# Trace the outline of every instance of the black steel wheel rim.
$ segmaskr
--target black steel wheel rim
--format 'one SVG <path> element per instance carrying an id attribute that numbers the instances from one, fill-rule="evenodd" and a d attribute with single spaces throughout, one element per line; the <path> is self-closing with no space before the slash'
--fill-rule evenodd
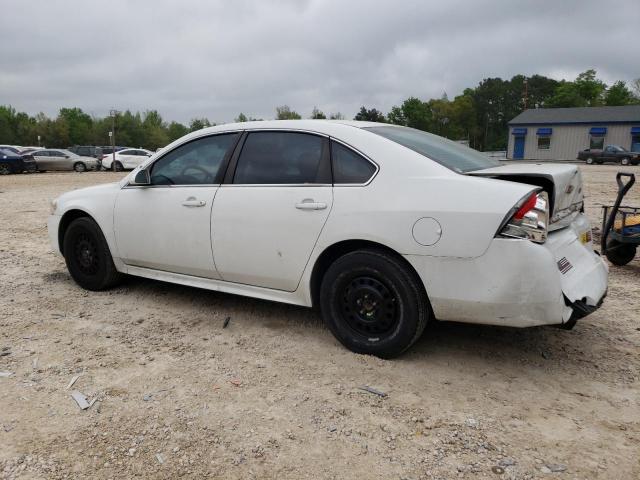
<path id="1" fill-rule="evenodd" d="M 374 335 L 378 337 L 393 332 L 399 320 L 398 302 L 395 293 L 380 280 L 370 276 L 359 276 L 350 280 L 345 287 L 341 301 L 341 312 L 346 323 L 357 334 L 370 338 Z"/>
<path id="2" fill-rule="evenodd" d="M 10 172 L 10 170 L 8 166 L 4 164 L 0 165 L 0 174 L 4 174 L 3 175 L 11 173 Z"/>
<path id="3" fill-rule="evenodd" d="M 97 245 L 94 239 L 89 235 L 85 234 L 81 234 L 76 239 L 74 251 L 77 264 L 80 271 L 86 275 L 94 275 L 98 272 L 99 266 L 99 261 L 97 251 Z"/>

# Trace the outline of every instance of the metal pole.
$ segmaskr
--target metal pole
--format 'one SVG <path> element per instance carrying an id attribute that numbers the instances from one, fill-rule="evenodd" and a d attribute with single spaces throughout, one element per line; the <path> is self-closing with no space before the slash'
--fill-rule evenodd
<path id="1" fill-rule="evenodd" d="M 116 110 L 112 109 L 110 113 L 112 120 L 111 140 L 112 154 L 112 163 L 111 168 L 114 173 L 116 171 L 115 148 L 115 120 Z"/>

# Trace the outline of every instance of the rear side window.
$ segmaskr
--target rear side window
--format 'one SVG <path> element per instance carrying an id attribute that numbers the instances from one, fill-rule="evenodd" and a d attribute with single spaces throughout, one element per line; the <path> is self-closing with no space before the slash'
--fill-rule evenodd
<path id="1" fill-rule="evenodd" d="M 189 185 L 212 184 L 220 183 L 220 169 L 226 156 L 232 152 L 240 133 L 216 135 L 198 139 L 178 147 L 165 155 L 153 164 L 151 175 L 151 185 Z"/>
<path id="2" fill-rule="evenodd" d="M 332 154 L 333 176 L 335 184 L 363 184 L 369 181 L 376 171 L 376 167 L 369 161 L 354 151 L 337 142 L 332 141 Z"/>
<path id="3" fill-rule="evenodd" d="M 310 134 L 294 132 L 253 132 L 248 135 L 241 152 L 235 173 L 233 183 L 238 184 L 299 184 L 330 183 L 329 158 L 326 140 L 322 137 Z"/>

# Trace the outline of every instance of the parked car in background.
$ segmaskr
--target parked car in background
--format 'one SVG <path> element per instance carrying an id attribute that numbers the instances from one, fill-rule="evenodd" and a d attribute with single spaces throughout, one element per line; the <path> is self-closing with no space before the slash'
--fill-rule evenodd
<path id="1" fill-rule="evenodd" d="M 340 342 L 355 352 L 390 357 L 403 353 L 420 337 L 427 323 L 436 319 L 518 327 L 556 325 L 568 328 L 599 307 L 607 291 L 607 265 L 593 249 L 590 224 L 584 213 L 582 177 L 576 165 L 503 165 L 483 154 L 432 134 L 406 127 L 369 122 L 300 120 L 237 123 L 201 129 L 173 142 L 120 181 L 65 193 L 52 202 L 48 225 L 51 247 L 63 254 L 71 277 L 89 291 L 109 289 L 125 274 L 310 307 L 319 305 L 326 324 Z"/>
<path id="2" fill-rule="evenodd" d="M 36 172 L 36 164 L 33 158 L 26 158 L 10 150 L 0 148 L 0 175 L 14 174 L 26 172 Z"/>
<path id="3" fill-rule="evenodd" d="M 0 145 L 0 149 L 5 150 L 11 151 L 12 152 L 18 154 L 20 153 L 20 148 L 19 146 L 5 145 Z"/>
<path id="4" fill-rule="evenodd" d="M 101 147 L 91 146 L 74 146 L 67 149 L 67 150 L 81 156 L 93 157 L 98 159 L 102 159 L 103 152 Z"/>
<path id="5" fill-rule="evenodd" d="M 24 146 L 19 148 L 20 153 L 25 153 L 25 152 L 43 149 L 47 148 L 44 146 Z"/>
<path id="6" fill-rule="evenodd" d="M 129 148 L 127 149 L 120 150 L 115 153 L 116 170 L 118 171 L 134 169 L 154 153 L 145 149 L 137 149 Z M 102 167 L 106 169 L 112 169 L 113 154 L 107 154 L 102 157 Z"/>
<path id="7" fill-rule="evenodd" d="M 88 170 L 97 170 L 99 167 L 99 162 L 96 158 L 78 155 L 65 149 L 41 149 L 30 153 L 36 161 L 38 171 L 69 171 L 84 172 Z"/>
<path id="8" fill-rule="evenodd" d="M 119 146 L 112 147 L 110 146 L 102 146 L 98 148 L 101 148 L 103 155 L 110 154 L 115 150 L 116 152 L 125 149 L 129 147 Z"/>
<path id="9" fill-rule="evenodd" d="M 618 163 L 622 165 L 637 165 L 640 161 L 640 153 L 632 152 L 618 145 L 607 145 L 602 149 L 588 149 L 578 152 L 578 160 L 583 160 L 588 164 L 602 164 L 606 162 L 611 162 Z"/>

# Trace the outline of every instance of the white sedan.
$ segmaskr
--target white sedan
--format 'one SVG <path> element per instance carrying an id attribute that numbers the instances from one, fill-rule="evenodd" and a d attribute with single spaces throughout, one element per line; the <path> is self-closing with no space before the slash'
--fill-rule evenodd
<path id="1" fill-rule="evenodd" d="M 590 223 L 583 213 L 583 190 L 580 172 L 574 165 L 502 165 L 478 152 L 445 139 L 410 128 L 366 122 L 305 120 L 253 122 L 218 126 L 191 133 L 155 154 L 120 182 L 68 192 L 53 201 L 48 224 L 51 246 L 63 254 L 70 274 L 79 285 L 90 290 L 105 290 L 126 274 L 298 305 L 320 306 L 325 322 L 338 340 L 353 351 L 387 357 L 397 356 L 409 348 L 421 335 L 428 321 L 441 320 L 524 327 L 549 324 L 571 328 L 578 319 L 598 308 L 606 294 L 608 267 L 592 247 Z"/>
<path id="2" fill-rule="evenodd" d="M 140 148 L 137 149 L 130 148 L 121 150 L 115 152 L 116 171 L 129 170 L 135 169 L 151 156 L 154 152 Z M 103 155 L 101 162 L 103 168 L 111 170 L 114 157 L 113 153 Z"/>

